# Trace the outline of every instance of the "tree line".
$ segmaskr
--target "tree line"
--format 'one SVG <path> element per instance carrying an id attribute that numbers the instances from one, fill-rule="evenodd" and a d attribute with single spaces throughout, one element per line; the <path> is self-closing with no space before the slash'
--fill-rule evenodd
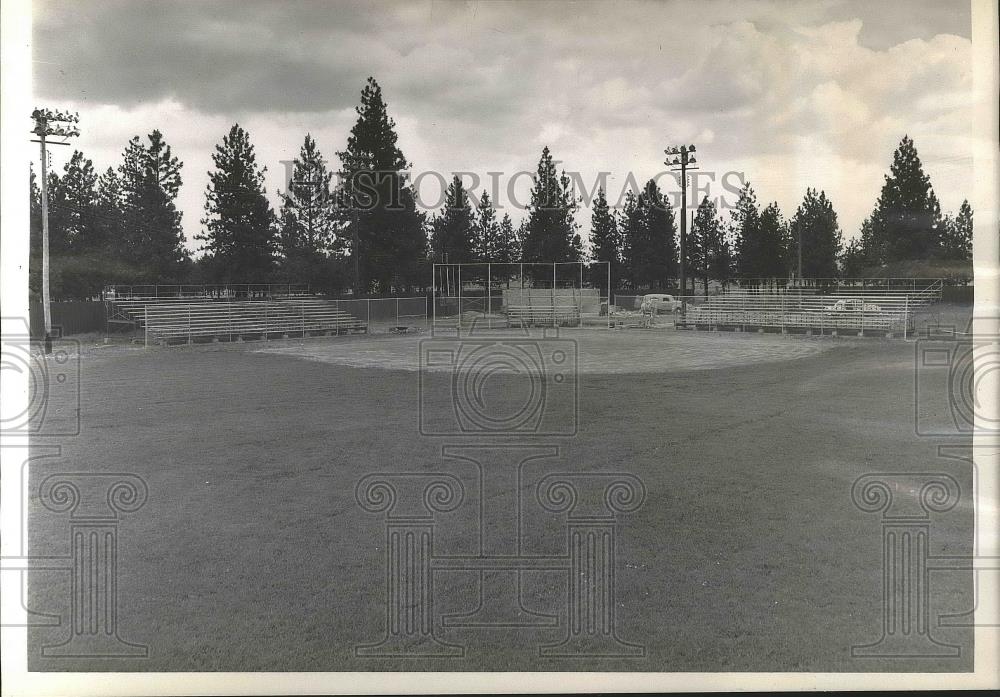
<path id="1" fill-rule="evenodd" d="M 184 168 L 159 130 L 128 141 L 118 166 L 98 174 L 83 153 L 75 150 L 61 173 L 48 172 L 52 296 L 59 299 L 95 297 L 105 284 L 234 283 L 290 282 L 310 284 L 314 291 L 333 293 L 351 288 L 362 294 L 405 292 L 426 286 L 430 262 L 562 262 L 592 260 L 610 263 L 613 288 L 670 289 L 679 267 L 679 236 L 674 208 L 653 178 L 639 191 L 627 191 L 621 210 L 612 209 L 602 188 L 591 205 L 590 251 L 585 250 L 576 217 L 581 202 L 564 171 L 558 171 L 548 147 L 541 152 L 524 221 L 517 225 L 483 191 L 476 204 L 458 176 L 448 185 L 442 210 L 430 216 L 417 209 L 417 193 L 404 174 L 410 165 L 397 143 L 398 137 L 377 81 L 368 78 L 345 149 L 336 153 L 342 165 L 334 172 L 312 136 L 307 133 L 275 212 L 263 186 L 266 168 L 258 164 L 249 132 L 236 123 L 215 147 L 200 232 L 194 236 L 202 253 L 195 259 L 187 249 L 176 202 Z M 814 277 L 856 276 L 897 259 L 971 259 L 972 211 L 966 200 L 955 217 L 943 214 L 911 139 L 903 137 L 872 214 L 865 220 L 859 237 L 845 245 L 833 206 L 825 192 L 809 188 L 792 218 L 786 220 L 776 202 L 761 206 L 748 181 L 725 219 L 713 201 L 704 197 L 694 212 L 684 249 L 687 275 L 707 292 L 710 281 L 801 276 Z M 31 173 L 31 291 L 40 291 L 41 221 L 40 187 L 33 169 Z"/>

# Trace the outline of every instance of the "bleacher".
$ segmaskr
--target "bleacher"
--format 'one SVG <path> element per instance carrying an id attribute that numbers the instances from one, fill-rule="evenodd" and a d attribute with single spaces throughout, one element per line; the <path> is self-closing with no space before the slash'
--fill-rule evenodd
<path id="1" fill-rule="evenodd" d="M 199 340 L 225 338 L 231 340 L 240 340 L 247 337 L 267 339 L 272 336 L 305 336 L 321 334 L 367 331 L 367 324 L 339 308 L 338 301 L 315 299 L 298 300 L 188 303 L 180 302 L 148 304 L 144 309 L 142 324 L 144 328 L 146 345 L 176 342 L 193 343 Z"/>
<path id="2" fill-rule="evenodd" d="M 101 294 L 106 306 L 107 323 L 142 328 L 144 308 L 163 305 L 250 301 L 269 301 L 282 299 L 305 298 L 310 296 L 308 285 L 296 284 L 155 285 L 119 285 L 107 285 Z"/>
<path id="3" fill-rule="evenodd" d="M 898 333 L 905 336 L 913 330 L 913 313 L 941 298 L 941 286 L 939 282 L 918 290 L 867 290 L 863 292 L 838 291 L 825 295 L 795 290 L 734 289 L 726 293 L 690 303 L 677 319 L 674 326 L 697 329 L 720 329 L 797 331 L 827 333 L 847 332 L 862 335 L 867 331 L 893 336 Z"/>
<path id="4" fill-rule="evenodd" d="M 589 313 L 597 316 L 600 311 L 600 301 L 599 292 L 595 289 L 568 288 L 564 289 L 516 289 L 503 289 L 502 311 L 505 313 L 507 326 L 527 327 L 534 326 L 580 326 L 584 315 Z"/>

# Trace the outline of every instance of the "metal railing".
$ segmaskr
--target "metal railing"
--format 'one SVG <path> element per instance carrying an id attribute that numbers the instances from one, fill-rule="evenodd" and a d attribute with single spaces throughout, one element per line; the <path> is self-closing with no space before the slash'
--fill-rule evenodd
<path id="1" fill-rule="evenodd" d="M 143 322 L 146 346 L 156 342 L 165 343 L 180 339 L 192 344 L 196 338 L 241 338 L 248 335 L 260 337 L 265 340 L 275 334 L 286 336 L 293 334 L 304 336 L 315 333 L 368 330 L 365 321 L 338 307 L 337 301 L 307 300 L 254 302 L 246 301 L 185 304 L 179 303 L 148 305 L 143 309 Z"/>
<path id="2" fill-rule="evenodd" d="M 593 289 L 565 288 L 548 289 L 530 288 L 512 288 L 478 295 L 439 295 L 435 297 L 432 320 L 435 327 L 464 329 L 469 328 L 485 329 L 535 326 L 558 327 L 610 326 L 608 314 L 608 297 Z"/>
<path id="3" fill-rule="evenodd" d="M 263 283 L 261 284 L 163 284 L 127 285 L 119 284 L 106 286 L 102 292 L 102 299 L 109 302 L 135 300 L 194 298 L 256 300 L 264 300 L 282 297 L 310 296 L 310 288 L 308 284 L 275 283 Z"/>
<path id="4" fill-rule="evenodd" d="M 915 293 L 901 292 L 820 295 L 787 292 L 751 293 L 738 291 L 708 298 L 691 298 L 676 316 L 674 326 L 707 329 L 730 328 L 744 330 L 816 331 L 822 334 L 846 331 L 864 335 L 865 331 L 883 332 L 892 335 L 899 333 L 905 338 L 913 331 L 914 312 L 932 302 L 932 297 L 919 291 Z"/>

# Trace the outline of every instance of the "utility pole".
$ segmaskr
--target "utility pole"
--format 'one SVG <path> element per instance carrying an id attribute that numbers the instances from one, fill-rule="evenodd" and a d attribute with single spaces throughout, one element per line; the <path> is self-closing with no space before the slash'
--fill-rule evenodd
<path id="1" fill-rule="evenodd" d="M 44 352 L 51 355 L 52 350 L 49 269 L 49 241 L 47 175 L 48 160 L 46 144 L 69 145 L 68 141 L 46 141 L 47 136 L 58 136 L 66 139 L 79 135 L 79 129 L 75 124 L 79 122 L 79 114 L 46 109 L 35 109 L 31 115 L 35 123 L 32 132 L 40 138 L 31 141 L 40 143 L 41 177 L 42 237 L 42 299 L 44 323 Z"/>
<path id="2" fill-rule="evenodd" d="M 681 179 L 682 196 L 681 205 L 681 225 L 679 271 L 682 305 L 686 306 L 685 296 L 687 292 L 686 283 L 686 239 L 687 225 L 686 194 L 687 184 L 686 175 L 688 169 L 697 169 L 694 155 L 696 148 L 694 144 L 677 147 L 672 146 L 664 151 L 667 156 L 664 164 L 671 167 L 673 171 L 681 171 Z"/>
<path id="3" fill-rule="evenodd" d="M 353 268 L 354 281 L 353 285 L 355 298 L 359 297 L 360 275 L 359 238 L 359 233 L 358 229 L 359 221 L 358 210 L 354 207 L 353 196 L 352 194 L 352 222 L 351 226 L 352 232 L 352 246 Z"/>

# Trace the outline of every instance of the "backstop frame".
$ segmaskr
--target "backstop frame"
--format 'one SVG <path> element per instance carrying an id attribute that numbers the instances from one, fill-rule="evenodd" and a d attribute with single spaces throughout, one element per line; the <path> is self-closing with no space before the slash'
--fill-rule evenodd
<path id="1" fill-rule="evenodd" d="M 504 283 L 508 286 L 501 289 L 501 299 L 505 290 L 517 290 L 523 298 L 524 291 L 545 290 L 547 282 L 552 292 L 552 305 L 539 307 L 530 315 L 527 324 L 545 324 L 537 319 L 551 313 L 552 326 L 573 326 L 563 323 L 557 309 L 567 305 L 557 305 L 555 297 L 560 286 L 576 291 L 597 290 L 597 318 L 604 316 L 605 321 L 590 325 L 613 327 L 610 310 L 611 294 L 611 271 L 609 262 L 495 262 L 445 262 L 432 264 L 431 295 L 431 326 L 436 329 L 452 316 L 438 311 L 440 307 L 455 303 L 455 325 L 460 330 L 464 323 L 472 325 L 465 315 L 482 311 L 482 317 L 473 320 L 485 319 L 485 327 L 493 329 L 499 313 L 504 314 L 503 300 L 498 304 L 494 302 L 494 290 Z M 578 300 L 574 292 L 574 312 L 578 317 L 577 327 L 586 326 L 584 320 L 592 315 L 584 312 L 584 301 L 582 291 Z M 479 284 L 484 288 L 483 296 L 466 294 L 466 286 Z M 503 327 L 511 327 L 511 316 L 506 314 Z M 509 282 L 516 276 L 518 285 L 513 289 Z M 478 309 L 470 309 L 470 300 L 475 308 L 475 298 L 480 302 Z M 473 275 L 469 272 L 476 268 L 481 273 Z M 595 286 L 594 278 L 600 278 L 600 283 Z M 524 325 L 523 317 L 518 323 Z"/>

